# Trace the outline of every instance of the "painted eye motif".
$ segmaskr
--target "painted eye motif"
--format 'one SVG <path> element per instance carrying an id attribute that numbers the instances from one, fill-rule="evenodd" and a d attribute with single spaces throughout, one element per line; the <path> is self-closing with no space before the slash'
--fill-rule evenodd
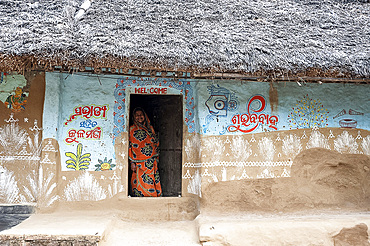
<path id="1" fill-rule="evenodd" d="M 221 100 L 217 100 L 216 102 L 215 100 L 214 107 L 218 110 L 223 110 L 225 107 L 225 102 Z"/>

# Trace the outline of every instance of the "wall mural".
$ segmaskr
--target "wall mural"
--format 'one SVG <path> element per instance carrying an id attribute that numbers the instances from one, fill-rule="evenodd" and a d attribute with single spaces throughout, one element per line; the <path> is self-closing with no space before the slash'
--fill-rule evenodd
<path id="1" fill-rule="evenodd" d="M 120 177 L 115 173 L 123 170 L 123 164 L 117 161 L 116 156 L 126 160 L 126 150 L 114 152 L 114 146 L 106 142 L 112 140 L 116 144 L 121 145 L 116 140 L 126 129 L 127 104 L 126 89 L 138 94 L 171 94 L 171 91 L 183 95 L 184 109 L 184 121 L 189 131 L 184 136 L 184 155 L 185 160 L 183 178 L 188 192 L 201 196 L 201 184 L 221 181 L 266 178 L 280 178 L 289 177 L 293 160 L 302 150 L 318 147 L 334 150 L 343 153 L 362 153 L 370 155 L 370 136 L 366 136 L 370 127 L 365 117 L 370 110 L 366 103 L 366 90 L 351 85 L 342 90 L 338 84 L 322 85 L 309 85 L 304 88 L 299 88 L 292 83 L 277 86 L 279 101 L 274 102 L 269 95 L 269 83 L 230 81 L 215 84 L 211 81 L 179 80 L 152 78 L 115 77 L 113 82 L 107 78 L 100 85 L 105 94 L 79 100 L 79 92 L 75 93 L 76 98 L 61 110 L 65 121 L 60 123 L 64 128 L 58 137 L 64 142 L 61 155 L 62 171 L 73 170 L 82 170 L 77 178 L 69 180 L 68 175 L 62 176 L 65 187 L 61 198 L 69 201 L 92 200 L 101 200 L 112 196 L 123 190 Z M 70 95 L 72 91 L 76 90 L 75 81 L 69 78 L 62 90 L 62 95 Z M 47 152 L 42 157 L 43 163 L 51 163 Z M 341 106 L 335 103 L 339 97 L 346 101 Z M 83 89 L 91 90 L 96 84 L 86 85 Z M 8 169 L 6 178 L 11 181 L 12 173 Z M 68 101 L 69 97 L 61 98 L 61 105 Z M 127 145 L 127 138 L 122 137 L 122 145 Z M 24 195 L 24 199 L 30 199 L 36 195 Z M 84 78 L 86 84 L 93 80 Z M 47 201 L 53 201 L 52 195 Z"/>
<path id="2" fill-rule="evenodd" d="M 27 96 L 23 93 L 23 89 L 21 87 L 17 87 L 15 90 L 15 92 L 8 96 L 4 104 L 14 112 L 19 112 L 25 109 L 25 106 L 27 102 L 26 98 Z"/>
<path id="3" fill-rule="evenodd" d="M 6 81 L 4 81 L 5 77 L 9 74 L 5 72 L 0 72 L 0 84 L 1 84 Z"/>
<path id="4" fill-rule="evenodd" d="M 109 106 L 108 104 L 100 105 L 91 104 L 89 105 L 85 105 L 74 107 L 73 112 L 69 116 L 64 123 L 64 127 L 67 127 L 70 123 L 75 122 L 75 126 L 76 125 L 80 127 L 78 129 L 72 128 L 67 129 L 66 132 L 67 136 L 64 138 L 64 142 L 68 145 L 75 146 L 77 152 L 67 151 L 64 153 L 65 157 L 70 158 L 64 160 L 65 164 L 65 168 L 62 168 L 62 170 L 87 170 L 92 168 L 90 166 L 92 154 L 90 153 L 82 153 L 83 147 L 82 140 L 101 140 L 103 136 L 102 126 L 98 126 L 98 120 L 106 120 L 108 116 Z M 105 170 L 100 168 L 93 169 L 96 171 Z M 110 166 L 109 171 L 116 165 L 108 165 Z M 100 164 L 101 160 L 95 157 Z M 78 121 L 78 117 L 82 119 L 82 121 Z M 107 164 L 103 165 L 106 166 Z"/>
<path id="5" fill-rule="evenodd" d="M 107 197 L 107 193 L 93 176 L 93 175 L 85 171 L 81 175 L 70 182 L 64 189 L 64 197 L 66 201 L 96 201 L 104 199 Z"/>
<path id="6" fill-rule="evenodd" d="M 57 165 L 56 164 L 56 162 L 50 160 L 49 155 L 51 155 L 59 152 L 59 151 L 55 149 L 51 142 L 51 140 L 48 140 L 48 142 L 42 149 L 43 159 L 42 157 L 40 163 L 43 164 Z"/>
<path id="7" fill-rule="evenodd" d="M 114 108 L 114 127 L 113 131 L 114 137 L 117 137 L 119 133 L 125 131 L 125 111 L 126 97 L 125 88 L 129 86 L 151 86 L 166 87 L 178 90 L 183 96 L 185 104 L 185 122 L 188 127 L 189 133 L 195 132 L 195 124 L 194 111 L 195 107 L 193 91 L 193 87 L 189 81 L 176 80 L 159 78 L 139 78 L 135 79 L 127 77 L 122 79 L 117 80 L 116 87 L 114 94 L 116 100 Z M 156 90 L 159 94 L 161 91 Z M 145 93 L 141 91 L 137 93 Z"/>
<path id="8" fill-rule="evenodd" d="M 92 117 L 98 119 L 105 119 L 107 116 L 107 112 L 109 109 L 108 105 L 97 105 L 99 106 L 93 105 L 88 105 L 84 106 L 79 106 L 74 108 L 74 113 L 70 115 L 69 120 L 68 118 L 64 124 L 67 125 L 74 120 L 79 116 L 85 119 L 89 119 Z"/>
<path id="9" fill-rule="evenodd" d="M 40 207 L 52 205 L 55 201 L 59 199 L 59 196 L 55 195 L 55 190 L 56 186 L 54 172 L 42 166 L 55 165 L 55 162 L 51 162 L 48 157 L 48 153 L 56 151 L 51 144 L 42 148 L 41 137 L 41 131 L 43 130 L 38 127 L 37 120 L 34 121 L 33 127 L 28 127 L 32 135 L 25 129 L 19 126 L 19 119 L 14 118 L 14 114 L 10 114 L 9 119 L 5 120 L 6 124 L 0 127 L 0 202 L 9 204 L 26 203 L 37 203 Z M 41 150 L 45 151 L 44 159 L 41 159 Z M 24 122 L 29 122 L 28 118 L 24 118 Z"/>
<path id="10" fill-rule="evenodd" d="M 65 74 L 59 75 L 48 74 L 46 82 L 46 93 L 43 116 L 46 128 L 45 139 L 40 162 L 43 166 L 43 175 L 45 190 L 39 190 L 46 197 L 45 201 L 40 201 L 49 207 L 54 200 L 75 201 L 95 201 L 111 197 L 125 190 L 121 179 L 124 163 L 116 163 L 116 155 L 124 157 L 124 153 L 116 153 L 113 141 L 113 113 L 111 108 L 114 103 L 113 91 L 117 80 L 102 78 L 101 84 L 96 77 L 89 77 L 77 75 L 72 77 Z M 61 178 L 58 182 L 58 197 L 53 185 L 54 176 L 50 176 L 46 171 L 45 166 L 54 168 L 54 175 L 57 169 L 56 163 L 61 166 Z M 26 199 L 35 198 L 35 186 L 30 186 L 26 195 Z M 29 181 L 33 179 L 33 173 L 29 173 Z M 54 108 L 63 105 L 56 113 Z M 50 120 L 57 117 L 62 119 L 58 121 Z M 100 88 L 96 89 L 97 82 Z M 59 100 L 56 104 L 55 99 Z"/>
<path id="11" fill-rule="evenodd" d="M 277 130 L 278 117 L 274 115 L 265 114 L 264 111 L 266 107 L 266 99 L 261 95 L 256 95 L 251 97 L 247 104 L 247 113 L 234 115 L 231 120 L 232 124 L 227 128 L 228 132 L 234 132 L 239 131 L 243 133 L 247 133 L 255 131 L 259 126 L 265 125 L 269 128 L 274 129 L 272 130 Z"/>
<path id="12" fill-rule="evenodd" d="M 223 87 L 221 87 L 217 84 L 218 85 L 211 85 L 207 87 L 207 88 L 211 96 L 206 100 L 205 104 L 208 109 L 209 113 L 205 120 L 205 124 L 203 126 L 203 130 L 206 134 L 209 124 L 217 117 L 226 117 L 229 112 L 235 111 L 238 107 L 238 102 L 235 93 Z M 219 134 L 224 134 L 226 129 L 223 129 Z"/>
<path id="13" fill-rule="evenodd" d="M 292 129 L 309 129 L 316 126 L 320 128 L 331 127 L 356 128 L 370 130 L 370 126 L 366 120 L 366 114 L 370 109 L 366 101 L 368 89 L 352 85 L 344 87 L 339 84 L 328 84 L 322 85 L 310 84 L 302 88 L 293 83 L 285 84 L 276 84 L 275 89 L 279 98 L 273 99 L 269 98 L 269 88 L 268 83 L 250 82 L 235 82 L 223 83 L 223 87 L 217 84 L 207 83 L 200 83 L 197 87 L 198 101 L 204 102 L 204 107 L 201 103 L 198 110 L 201 127 L 201 134 L 210 135 L 219 135 L 228 134 L 235 135 L 276 131 Z M 234 102 L 231 105 L 238 105 L 233 110 L 232 114 L 227 100 Z M 339 100 L 341 101 L 341 105 L 335 104 Z M 240 106 L 245 104 L 245 108 Z M 234 98 L 231 100 L 227 98 Z"/>
<path id="14" fill-rule="evenodd" d="M 302 150 L 319 147 L 337 151 L 341 153 L 370 155 L 370 134 L 362 138 L 361 131 L 351 130 L 337 130 L 338 134 L 334 135 L 333 130 L 328 128 L 320 128 L 316 127 L 307 131 L 303 129 L 297 130 L 293 133 L 289 131 L 283 131 L 271 133 L 266 137 L 266 133 L 229 136 L 210 136 L 201 138 L 201 160 L 198 162 L 192 162 L 193 155 L 186 155 L 186 161 L 184 165 L 184 174 L 182 178 L 188 181 L 188 192 L 193 194 L 200 195 L 201 183 L 204 182 L 208 183 L 233 180 L 271 178 L 279 178 L 290 177 L 290 170 L 294 159 Z M 191 149 L 194 145 L 192 139 L 200 139 L 196 136 L 192 136 L 190 139 L 186 139 L 184 149 Z"/>
<path id="15" fill-rule="evenodd" d="M 94 166 L 96 167 L 95 171 L 104 171 L 111 170 L 117 165 L 113 164 L 112 163 L 112 159 L 111 159 L 107 161 L 107 157 L 105 157 L 104 160 L 97 159 L 99 163 Z"/>
<path id="16" fill-rule="evenodd" d="M 54 194 L 56 186 L 55 180 L 53 180 L 55 175 L 51 172 L 47 173 L 44 172 L 42 165 L 40 165 L 38 172 L 33 171 L 32 173 L 27 176 L 27 180 L 30 186 L 23 186 L 27 199 L 25 200 L 31 201 L 37 203 L 39 207 L 46 207 L 50 206 L 59 199 L 59 196 Z"/>
<path id="17" fill-rule="evenodd" d="M 8 170 L 0 165 L 0 202 L 2 203 L 9 204 L 13 204 L 25 202 L 25 198 L 23 194 L 21 194 L 21 192 L 18 186 L 18 182 L 15 177 L 14 172 Z"/>
<path id="18" fill-rule="evenodd" d="M 69 182 L 65 187 L 63 192 L 64 194 L 63 199 L 67 201 L 96 201 L 105 199 L 108 197 L 112 197 L 118 193 L 124 191 L 124 187 L 121 183 L 121 179 L 117 175 L 115 171 L 114 171 L 112 176 L 108 178 L 112 183 L 108 185 L 108 189 L 107 190 L 102 187 L 92 173 L 90 173 L 87 171 L 83 171 L 78 177 Z"/>
<path id="19" fill-rule="evenodd" d="M 98 126 L 96 121 L 91 121 L 90 118 L 92 117 L 98 119 L 106 119 L 107 115 L 107 112 L 109 109 L 108 105 L 102 105 L 98 106 L 94 105 L 88 105 L 86 106 L 79 106 L 74 108 L 74 114 L 71 114 L 64 124 L 67 125 L 74 120 L 79 116 L 87 120 L 80 122 L 79 126 L 82 128 L 87 128 L 92 130 L 77 129 L 79 130 L 73 129 L 69 129 L 67 133 L 68 137 L 65 138 L 66 144 L 79 143 L 79 139 L 92 140 L 100 140 L 102 135 L 102 128 Z"/>
<path id="20" fill-rule="evenodd" d="M 190 177 L 189 183 L 187 189 L 188 193 L 194 194 L 199 196 L 200 197 L 202 196 L 201 191 L 201 184 L 202 178 L 199 172 L 199 170 L 196 170 L 194 175 Z"/>
<path id="21" fill-rule="evenodd" d="M 200 119 L 205 122 L 202 125 L 202 133 L 208 135 L 223 135 L 229 133 L 241 134 L 246 133 L 269 131 L 273 131 L 278 129 L 277 122 L 278 124 L 279 119 L 278 115 L 268 112 L 267 108 L 268 104 L 268 100 L 265 96 L 260 94 L 265 89 L 267 88 L 267 96 L 269 87 L 264 88 L 260 87 L 261 83 L 246 87 L 245 90 L 241 90 L 241 83 L 230 83 L 222 87 L 216 83 L 216 85 L 200 86 L 199 93 L 200 97 L 200 101 L 205 101 L 205 106 L 201 111 Z M 207 89 L 209 97 L 205 97 L 204 89 Z M 251 95 L 247 97 L 246 93 L 251 93 Z M 239 106 L 245 104 L 245 108 Z"/>
<path id="22" fill-rule="evenodd" d="M 290 114 L 289 113 L 288 118 L 290 129 L 299 128 L 311 128 L 316 126 L 319 127 L 327 127 L 328 125 L 327 123 L 329 111 L 326 109 L 319 99 L 311 99 L 307 93 L 301 100 L 297 100 L 297 102 L 294 107 L 292 107 Z"/>
<path id="23" fill-rule="evenodd" d="M 92 155 L 89 153 L 82 154 L 83 148 L 82 144 L 80 142 L 77 146 L 77 149 L 76 154 L 75 154 L 71 152 L 66 152 L 65 155 L 66 156 L 70 158 L 71 159 L 66 160 L 67 168 L 75 170 L 81 170 L 88 169 L 91 161 L 90 156 Z"/>
<path id="24" fill-rule="evenodd" d="M 33 132 L 33 136 L 29 136 L 28 132 L 23 128 L 18 125 L 19 120 L 14 118 L 14 114 L 10 114 L 9 120 L 4 120 L 7 124 L 0 127 L 0 161 L 24 160 L 33 161 L 40 161 L 41 145 L 41 138 L 40 133 L 41 129 L 37 126 L 37 120 L 34 121 L 34 126 L 29 129 Z M 28 118 L 24 120 L 28 123 Z M 27 151 L 29 148 L 30 152 Z"/>
<path id="25" fill-rule="evenodd" d="M 26 100 L 28 96 L 28 92 L 24 91 L 24 88 L 27 88 L 27 81 L 23 75 L 14 74 L 6 73 L 0 73 L 0 100 L 9 108 L 13 110 L 13 112 L 17 112 L 21 111 L 25 108 Z"/>
<path id="26" fill-rule="evenodd" d="M 349 117 L 344 115 L 347 115 L 347 113 L 345 109 L 344 109 L 341 111 L 332 118 L 335 119 L 339 117 L 340 117 L 339 124 L 340 127 L 347 128 L 356 128 L 357 126 L 357 120 L 351 118 L 347 118 Z M 364 113 L 356 111 L 357 110 L 349 109 L 348 111 L 348 115 L 364 115 Z M 342 117 L 343 116 L 345 117 Z"/>
<path id="27" fill-rule="evenodd" d="M 189 139 L 184 140 L 185 142 L 184 150 L 186 155 L 187 159 L 193 160 L 195 159 L 199 159 L 201 155 L 201 139 L 199 134 L 195 134 Z"/>
<path id="28" fill-rule="evenodd" d="M 363 138 L 363 140 L 361 144 L 361 146 L 363 154 L 369 155 L 370 157 L 370 135 L 366 136 L 368 137 Z M 357 136 L 356 139 L 358 139 Z"/>

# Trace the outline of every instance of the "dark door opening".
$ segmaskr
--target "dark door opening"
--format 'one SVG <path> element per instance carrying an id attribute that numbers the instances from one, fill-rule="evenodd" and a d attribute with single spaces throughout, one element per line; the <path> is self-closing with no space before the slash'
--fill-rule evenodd
<path id="1" fill-rule="evenodd" d="M 151 123 L 159 138 L 160 144 L 159 148 L 160 150 L 159 163 L 158 167 L 160 176 L 163 196 L 170 197 L 181 195 L 182 177 L 182 144 L 183 122 L 182 97 L 181 95 L 153 95 L 131 94 L 130 97 L 130 125 L 132 125 L 132 112 L 136 107 L 140 107 L 144 109 L 150 119 Z M 129 167 L 129 181 L 131 178 L 132 172 Z"/>

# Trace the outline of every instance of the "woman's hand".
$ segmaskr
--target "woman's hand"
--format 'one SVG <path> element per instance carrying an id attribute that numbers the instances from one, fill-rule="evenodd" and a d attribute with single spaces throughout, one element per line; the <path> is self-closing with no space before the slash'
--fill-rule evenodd
<path id="1" fill-rule="evenodd" d="M 136 170 L 136 164 L 133 162 L 131 162 L 131 169 L 134 173 Z"/>

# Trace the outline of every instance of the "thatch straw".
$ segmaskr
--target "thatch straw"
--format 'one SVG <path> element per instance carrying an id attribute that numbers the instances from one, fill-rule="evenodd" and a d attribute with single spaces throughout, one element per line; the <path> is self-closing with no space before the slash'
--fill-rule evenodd
<path id="1" fill-rule="evenodd" d="M 157 0 L 95 0 L 79 21 L 74 18 L 83 1 L 49 0 L 40 1 L 32 0 L 8 0 L 0 2 L 0 54 L 4 54 L 0 64 L 0 70 L 22 70 L 26 66 L 40 65 L 46 69 L 58 65 L 70 67 L 112 67 L 201 72 L 238 72 L 251 74 L 280 72 L 296 74 L 315 71 L 319 76 L 324 75 L 370 77 L 370 5 L 367 1 L 319 0 L 206 0 Z"/>

